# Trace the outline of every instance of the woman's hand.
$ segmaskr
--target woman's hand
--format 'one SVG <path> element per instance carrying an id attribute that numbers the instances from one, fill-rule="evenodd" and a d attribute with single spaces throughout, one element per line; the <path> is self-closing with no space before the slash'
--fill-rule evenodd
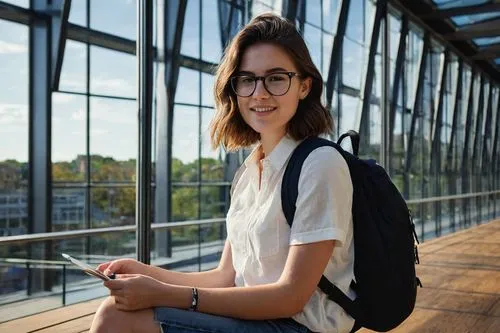
<path id="1" fill-rule="evenodd" d="M 159 305 L 160 300 L 167 294 L 168 285 L 165 284 L 148 276 L 137 274 L 118 274 L 116 279 L 104 282 L 104 286 L 110 290 L 110 295 L 114 298 L 117 309 L 125 311 L 132 311 L 150 308 Z"/>
<path id="2" fill-rule="evenodd" d="M 100 264 L 97 269 L 102 272 L 106 275 L 109 276 L 113 274 L 136 274 L 149 275 L 149 266 L 134 259 L 125 258 L 127 259 L 120 259 Z"/>

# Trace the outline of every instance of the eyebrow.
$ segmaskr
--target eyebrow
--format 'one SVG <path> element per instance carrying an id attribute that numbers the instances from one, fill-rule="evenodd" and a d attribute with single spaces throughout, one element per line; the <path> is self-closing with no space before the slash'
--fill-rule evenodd
<path id="1" fill-rule="evenodd" d="M 290 71 L 281 67 L 275 67 L 270 69 L 269 69 L 265 71 L 266 74 L 276 72 L 288 72 Z M 236 73 L 238 74 L 236 75 L 251 75 L 255 76 L 255 73 L 250 71 L 240 71 Z"/>

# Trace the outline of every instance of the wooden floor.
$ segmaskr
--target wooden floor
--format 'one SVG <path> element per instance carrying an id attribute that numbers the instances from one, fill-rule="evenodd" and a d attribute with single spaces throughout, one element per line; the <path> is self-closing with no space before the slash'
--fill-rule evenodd
<path id="1" fill-rule="evenodd" d="M 390 333 L 484 333 L 500 333 L 500 219 L 447 236 L 426 242 L 419 247 L 419 251 L 421 264 L 417 266 L 417 271 L 424 287 L 418 290 L 416 309 L 405 322 Z M 41 332 L 63 332 L 68 333 L 87 332 L 90 327 L 93 315 L 101 300 L 93 300 L 6 322 L 0 325 L 0 333 Z M 368 333 L 372 331 L 364 329 L 358 332 Z"/>

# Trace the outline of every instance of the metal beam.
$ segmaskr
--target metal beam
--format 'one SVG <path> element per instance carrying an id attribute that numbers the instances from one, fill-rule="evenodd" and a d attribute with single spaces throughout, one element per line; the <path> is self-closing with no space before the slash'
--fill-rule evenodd
<path id="1" fill-rule="evenodd" d="M 52 91 L 57 91 L 59 86 L 59 82 L 65 48 L 66 40 L 66 34 L 69 14 L 71 6 L 71 0 L 59 0 L 57 1 L 53 0 L 52 3 L 51 13 L 52 27 L 51 31 L 52 45 L 52 62 L 51 85 Z"/>
<path id="2" fill-rule="evenodd" d="M 157 93 L 157 105 L 156 120 L 157 128 L 156 145 L 155 210 L 154 223 L 171 221 L 171 158 L 172 150 L 174 101 L 180 63 L 180 48 L 187 4 L 187 0 L 159 0 L 157 6 L 158 57 L 163 61 L 158 62 Z M 170 237 L 167 232 L 155 232 L 156 242 L 156 249 L 159 256 L 171 256 Z"/>
<path id="3" fill-rule="evenodd" d="M 487 60 L 496 58 L 500 57 L 500 43 L 496 43 L 498 44 L 494 44 L 480 48 L 478 52 L 473 56 L 472 55 L 472 59 L 485 59 Z"/>
<path id="4" fill-rule="evenodd" d="M 467 109 L 467 114 L 465 128 L 465 134 L 463 151 L 461 165 L 462 173 L 462 177 L 465 182 L 465 176 L 469 171 L 469 151 L 471 136 L 474 113 L 474 108 L 475 74 L 477 73 L 471 72 L 470 89 L 469 89 Z"/>
<path id="5" fill-rule="evenodd" d="M 341 56 L 343 41 L 345 35 L 350 4 L 350 0 L 342 0 L 337 27 L 336 33 L 333 44 L 329 68 L 326 85 L 326 100 L 328 109 L 331 109 L 333 94 L 335 86 L 339 65 L 341 61 Z"/>
<path id="6" fill-rule="evenodd" d="M 151 240 L 151 220 L 152 216 L 151 207 L 151 194 L 152 164 L 151 160 L 152 154 L 152 138 L 151 134 L 152 130 L 153 77 L 153 3 L 148 0 L 139 0 L 137 3 L 137 14 L 138 34 L 137 43 L 138 83 L 138 148 L 136 192 L 136 248 L 138 260 L 146 264 L 150 264 Z"/>
<path id="7" fill-rule="evenodd" d="M 452 33 L 444 34 L 444 38 L 448 40 L 457 40 L 470 39 L 484 37 L 488 37 L 500 35 L 500 19 L 499 18 L 486 21 L 465 26 L 457 31 Z"/>
<path id="8" fill-rule="evenodd" d="M 430 49 L 430 37 L 429 33 L 425 33 L 424 38 L 422 53 L 419 66 L 419 71 L 417 83 L 416 88 L 415 97 L 412 110 L 412 118 L 410 127 L 410 131 L 408 144 L 408 148 L 406 152 L 405 165 L 405 177 L 409 177 L 409 172 L 411 168 L 414 143 L 415 139 L 416 124 L 418 119 L 420 115 L 421 103 L 423 90 L 423 86 L 425 75 L 426 69 L 427 59 Z M 409 184 L 409 180 L 407 178 L 406 182 Z"/>
<path id="9" fill-rule="evenodd" d="M 493 145 L 491 161 L 492 161 L 491 168 L 491 170 L 496 177 L 498 177 L 498 172 L 500 168 L 499 163 L 499 158 L 500 150 L 499 152 L 500 140 L 500 89 L 499 87 L 498 92 L 497 104 L 494 108 L 493 112 L 496 112 L 496 121 L 494 137 L 493 141 Z"/>
<path id="10" fill-rule="evenodd" d="M 389 141 L 389 154 L 393 153 L 394 130 L 397 105 L 399 98 L 399 94 L 403 70 L 406 57 L 406 43 L 408 36 L 409 27 L 408 22 L 408 18 L 404 15 L 402 18 L 400 36 L 397 56 L 396 60 L 394 76 L 392 89 L 390 110 L 389 129 L 390 138 Z M 403 104 L 402 109 L 406 108 Z"/>
<path id="11" fill-rule="evenodd" d="M 479 153 L 479 144 L 482 135 L 481 131 L 483 119 L 484 95 L 484 88 L 485 84 L 484 77 L 481 76 L 480 83 L 480 90 L 477 103 L 477 114 L 475 115 L 476 119 L 475 130 L 475 136 L 473 142 L 472 163 L 473 171 L 477 171 L 477 167 L 481 164 L 479 163 L 477 157 Z"/>
<path id="12" fill-rule="evenodd" d="M 487 3 L 485 4 L 477 5 L 460 7 L 445 9 L 441 9 L 435 8 L 433 12 L 428 14 L 425 14 L 421 16 L 424 19 L 443 19 L 455 16 L 470 15 L 476 14 L 487 13 L 498 11 L 500 11 L 500 3 Z"/>
<path id="13" fill-rule="evenodd" d="M 30 81 L 29 100 L 29 116 L 30 120 L 29 129 L 29 168 L 28 199 L 29 233 L 51 232 L 52 205 L 51 152 L 51 94 L 50 90 L 51 72 L 51 21 L 48 16 L 42 19 L 34 18 L 30 26 L 29 51 L 29 77 Z M 29 272 L 31 279 L 28 287 L 31 292 L 51 289 L 52 280 L 48 271 L 43 270 L 38 272 Z M 28 258 L 47 260 L 51 257 L 51 245 L 42 243 L 32 245 Z M 50 7 L 48 0 L 31 2 L 33 10 L 40 12 L 46 12 Z"/>
<path id="14" fill-rule="evenodd" d="M 461 103 L 463 96 L 463 86 L 464 70 L 463 61 L 459 60 L 458 75 L 456 88 L 455 93 L 455 98 L 453 112 L 453 116 L 451 133 L 450 138 L 450 143 L 447 150 L 446 163 L 445 169 L 447 173 L 455 172 L 458 165 L 452 165 L 453 161 L 453 155 L 457 153 L 453 143 L 457 140 L 458 142 L 457 134 L 457 130 L 459 119 L 459 114 L 465 111 L 462 110 Z"/>
<path id="15" fill-rule="evenodd" d="M 355 130 L 358 130 L 361 138 L 368 139 L 368 135 L 367 134 L 369 126 L 370 98 L 372 92 L 375 70 L 375 56 L 377 51 L 380 32 L 380 27 L 384 12 L 385 1 L 378 1 L 377 4 L 375 16 L 370 43 L 369 55 L 365 75 L 364 86 L 362 86 L 362 102 L 361 109 L 356 118 L 358 122 L 355 126 Z"/>
<path id="16" fill-rule="evenodd" d="M 481 167 L 483 173 L 485 173 L 489 162 L 490 162 L 489 157 L 490 154 L 489 151 L 491 148 L 491 140 L 492 135 L 491 131 L 492 113 L 492 101 L 494 88 L 490 83 L 490 89 L 486 109 L 486 117 L 484 123 L 483 132 L 483 136 L 481 162 L 482 162 Z"/>

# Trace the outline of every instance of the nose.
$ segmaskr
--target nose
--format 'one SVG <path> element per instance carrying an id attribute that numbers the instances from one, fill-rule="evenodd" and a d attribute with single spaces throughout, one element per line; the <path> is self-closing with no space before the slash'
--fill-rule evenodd
<path id="1" fill-rule="evenodd" d="M 269 93 L 266 89 L 264 85 L 264 81 L 261 79 L 256 81 L 256 86 L 255 90 L 253 94 L 253 97 L 258 99 L 267 98 L 271 95 Z"/>

